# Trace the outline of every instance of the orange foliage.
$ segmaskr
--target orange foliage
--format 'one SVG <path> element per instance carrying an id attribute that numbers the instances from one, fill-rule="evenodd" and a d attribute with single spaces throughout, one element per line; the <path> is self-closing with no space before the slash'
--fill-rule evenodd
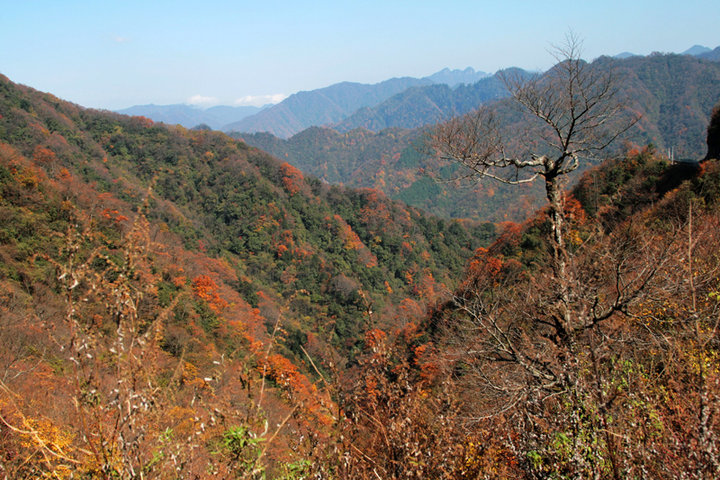
<path id="1" fill-rule="evenodd" d="M 488 281 L 493 282 L 499 277 L 505 266 L 502 256 L 498 257 L 490 255 L 489 251 L 483 247 L 477 249 L 466 270 L 466 280 L 463 284 L 464 287 L 468 287 L 478 281 Z"/>
<path id="2" fill-rule="evenodd" d="M 60 178 L 61 180 L 66 182 L 72 179 L 72 176 L 68 169 L 63 167 L 60 171 Z"/>
<path id="3" fill-rule="evenodd" d="M 518 242 L 522 231 L 522 225 L 515 222 L 510 221 L 500 222 L 500 227 L 502 232 L 495 243 L 499 244 L 514 244 Z"/>
<path id="4" fill-rule="evenodd" d="M 414 348 L 414 357 L 413 361 L 420 369 L 420 377 L 423 382 L 430 383 L 434 381 L 440 372 L 440 368 L 434 358 L 435 350 L 431 343 L 425 343 Z"/>
<path id="5" fill-rule="evenodd" d="M 406 298 L 401 301 L 399 308 L 400 312 L 397 318 L 403 318 L 407 320 L 416 319 L 422 318 L 425 313 L 425 309 L 423 305 L 416 301 L 410 298 Z M 407 335 L 407 330 L 405 332 Z"/>
<path id="6" fill-rule="evenodd" d="M 217 314 L 221 313 L 229 304 L 217 294 L 218 286 L 212 278 L 207 275 L 200 275 L 193 280 L 192 288 L 195 295 L 199 298 L 207 302 L 209 307 Z"/>
<path id="7" fill-rule="evenodd" d="M 304 180 L 302 173 L 298 169 L 286 162 L 279 167 L 283 176 L 282 179 L 282 183 L 287 192 L 292 196 L 298 193 L 301 185 Z"/>
<path id="8" fill-rule="evenodd" d="M 430 270 L 421 275 L 419 281 L 416 281 L 414 285 L 413 292 L 415 294 L 420 298 L 428 302 L 436 300 L 442 291 L 438 291 L 438 286 L 442 289 L 443 285 L 442 284 L 438 285 Z"/>
<path id="9" fill-rule="evenodd" d="M 363 244 L 359 237 L 345 221 L 337 214 L 333 216 L 338 223 L 340 227 L 340 234 L 345 243 L 345 248 L 348 250 L 358 250 L 362 248 Z"/>
<path id="10" fill-rule="evenodd" d="M 365 337 L 365 342 L 368 347 L 373 350 L 379 347 L 381 343 L 387 337 L 386 333 L 379 329 L 371 329 L 366 332 Z"/>
<path id="11" fill-rule="evenodd" d="M 584 225 L 587 221 L 587 215 L 585 211 L 579 201 L 572 195 L 569 194 L 565 196 L 564 209 L 567 220 L 574 223 L 578 225 Z"/>

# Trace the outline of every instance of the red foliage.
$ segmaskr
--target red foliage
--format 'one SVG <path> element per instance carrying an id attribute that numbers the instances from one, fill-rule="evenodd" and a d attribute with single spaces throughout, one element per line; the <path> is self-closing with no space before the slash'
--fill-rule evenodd
<path id="1" fill-rule="evenodd" d="M 476 250 L 475 254 L 470 262 L 468 269 L 468 277 L 476 277 L 481 275 L 494 278 L 502 271 L 503 263 L 502 259 L 489 255 L 489 251 L 485 248 L 480 247 Z"/>
<path id="2" fill-rule="evenodd" d="M 517 247 L 519 244 L 522 232 L 522 225 L 515 222 L 508 221 L 500 223 L 501 230 L 502 232 L 493 246 L 499 246 L 506 245 L 510 247 Z"/>
<path id="3" fill-rule="evenodd" d="M 105 208 L 101 213 L 102 216 L 107 219 L 119 223 L 129 220 L 126 216 L 121 214 L 118 210 L 115 209 Z"/>
<path id="4" fill-rule="evenodd" d="M 56 160 L 56 156 L 54 152 L 48 148 L 39 145 L 34 148 L 33 157 L 35 161 L 41 164 L 48 164 L 53 162 Z"/>
<path id="5" fill-rule="evenodd" d="M 144 128 L 148 128 L 154 125 L 154 122 L 150 119 L 146 117 L 142 116 L 132 116 L 131 118 L 131 122 L 136 125 L 140 126 Z"/>
<path id="6" fill-rule="evenodd" d="M 369 349 L 376 349 L 382 342 L 387 336 L 385 332 L 379 329 L 371 329 L 366 332 L 365 337 L 365 343 Z"/>
<path id="7" fill-rule="evenodd" d="M 212 278 L 207 275 L 200 275 L 193 280 L 192 286 L 194 294 L 199 298 L 207 302 L 209 307 L 217 314 L 221 313 L 228 305 L 226 301 L 220 297 L 217 291 L 218 290 L 218 286 Z"/>

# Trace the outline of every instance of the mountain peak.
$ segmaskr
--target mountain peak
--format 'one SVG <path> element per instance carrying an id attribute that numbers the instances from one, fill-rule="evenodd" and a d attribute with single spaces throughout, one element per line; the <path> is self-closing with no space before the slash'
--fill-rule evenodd
<path id="1" fill-rule="evenodd" d="M 482 79 L 491 75 L 481 71 L 477 71 L 471 67 L 467 67 L 463 70 L 459 69 L 451 69 L 446 67 L 441 70 L 431 75 L 423 78 L 438 84 L 446 84 L 451 87 L 454 87 L 461 84 L 473 84 Z"/>

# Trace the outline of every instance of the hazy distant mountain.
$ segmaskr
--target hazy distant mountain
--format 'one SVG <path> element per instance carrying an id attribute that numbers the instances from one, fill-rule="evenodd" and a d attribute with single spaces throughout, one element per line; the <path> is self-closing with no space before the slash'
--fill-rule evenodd
<path id="1" fill-rule="evenodd" d="M 683 52 L 681 53 L 684 55 L 690 55 L 697 56 L 711 51 L 711 49 L 707 47 L 699 45 L 695 45 Z"/>
<path id="2" fill-rule="evenodd" d="M 453 116 L 466 113 L 489 101 L 500 99 L 508 95 L 499 73 L 478 81 L 471 85 L 462 85 L 452 88 L 446 85 L 434 85 L 411 88 L 392 97 L 377 106 L 360 109 L 355 114 L 332 126 L 342 132 L 358 128 L 364 128 L 377 132 L 391 127 L 408 128 L 416 128 L 441 121 Z M 507 70 L 522 75 L 530 74 L 520 69 Z"/>
<path id="3" fill-rule="evenodd" d="M 452 87 L 465 84 L 474 84 L 479 80 L 489 77 L 487 73 L 469 67 L 463 70 L 446 68 L 422 79 L 407 77 L 391 79 L 374 85 L 344 82 L 320 89 L 298 93 L 289 97 L 282 102 L 262 112 L 239 121 L 223 126 L 223 130 L 227 132 L 233 131 L 250 133 L 259 132 L 268 132 L 282 138 L 287 138 L 311 126 L 334 124 L 340 122 L 360 109 L 375 107 L 392 96 L 416 87 L 440 84 Z M 448 90 L 440 87 L 439 91 Z"/>
<path id="4" fill-rule="evenodd" d="M 168 124 L 179 124 L 188 128 L 203 124 L 217 130 L 228 123 L 237 121 L 259 112 L 266 107 L 242 106 L 217 106 L 206 109 L 184 104 L 162 105 L 152 105 L 138 105 L 117 111 L 117 113 L 136 116 L 143 116 L 151 119 L 156 122 L 160 122 Z"/>
<path id="5" fill-rule="evenodd" d="M 365 84 L 346 82 L 335 84 L 328 87 L 310 91 L 304 91 L 292 95 L 278 104 L 240 121 L 225 125 L 222 129 L 227 132 L 233 131 L 242 132 L 269 132 L 281 138 L 287 138 L 311 126 L 329 124 L 340 121 L 360 108 L 376 105 L 395 94 L 414 86 L 431 84 L 432 80 L 405 77 L 395 78 L 376 84 Z"/>
<path id="6" fill-rule="evenodd" d="M 444 84 L 450 87 L 454 87 L 461 84 L 473 84 L 482 79 L 491 75 L 481 71 L 476 71 L 471 67 L 467 67 L 465 70 L 445 68 L 442 70 L 424 78 L 428 79 L 437 84 Z"/>
<path id="7" fill-rule="evenodd" d="M 701 53 L 702 54 L 697 55 L 699 59 L 700 58 L 707 60 L 716 61 L 720 61 L 720 46 L 718 47 L 717 47 L 713 50 Z"/>
<path id="8" fill-rule="evenodd" d="M 708 55 L 712 54 L 713 50 L 705 46 L 701 45 L 694 45 L 680 54 L 681 55 L 691 55 L 695 57 L 705 58 L 707 60 L 717 60 L 717 58 L 708 58 Z M 619 60 L 632 57 L 640 57 L 643 55 L 638 55 L 634 53 L 628 52 L 624 52 L 616 54 L 611 58 L 615 58 Z"/>
<path id="9" fill-rule="evenodd" d="M 619 59 L 623 59 L 637 56 L 639 55 L 629 52 L 625 51 L 613 56 L 613 58 Z"/>

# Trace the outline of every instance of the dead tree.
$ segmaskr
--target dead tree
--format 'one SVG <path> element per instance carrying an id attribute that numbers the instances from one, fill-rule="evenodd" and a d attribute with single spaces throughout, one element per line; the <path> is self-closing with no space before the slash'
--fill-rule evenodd
<path id="1" fill-rule="evenodd" d="M 578 168 L 583 161 L 603 150 L 636 122 L 638 118 L 623 118 L 623 105 L 618 98 L 618 89 L 611 74 L 599 70 L 581 59 L 580 41 L 573 35 L 568 35 L 564 46 L 555 47 L 553 54 L 559 62 L 546 73 L 528 78 L 518 74 L 507 74 L 503 78 L 506 87 L 523 114 L 523 132 L 503 126 L 492 106 L 484 106 L 472 113 L 456 118 L 436 127 L 430 134 L 428 140 L 430 148 L 438 159 L 458 163 L 467 169 L 471 176 L 484 177 L 508 184 L 521 184 L 543 179 L 548 205 L 548 217 L 552 233 L 551 242 L 553 255 L 554 287 L 558 293 L 559 305 L 563 312 L 561 329 L 571 331 L 568 304 L 571 280 L 568 275 L 566 246 L 563 231 L 563 178 Z M 517 136 L 528 138 L 529 142 L 518 142 Z"/>

